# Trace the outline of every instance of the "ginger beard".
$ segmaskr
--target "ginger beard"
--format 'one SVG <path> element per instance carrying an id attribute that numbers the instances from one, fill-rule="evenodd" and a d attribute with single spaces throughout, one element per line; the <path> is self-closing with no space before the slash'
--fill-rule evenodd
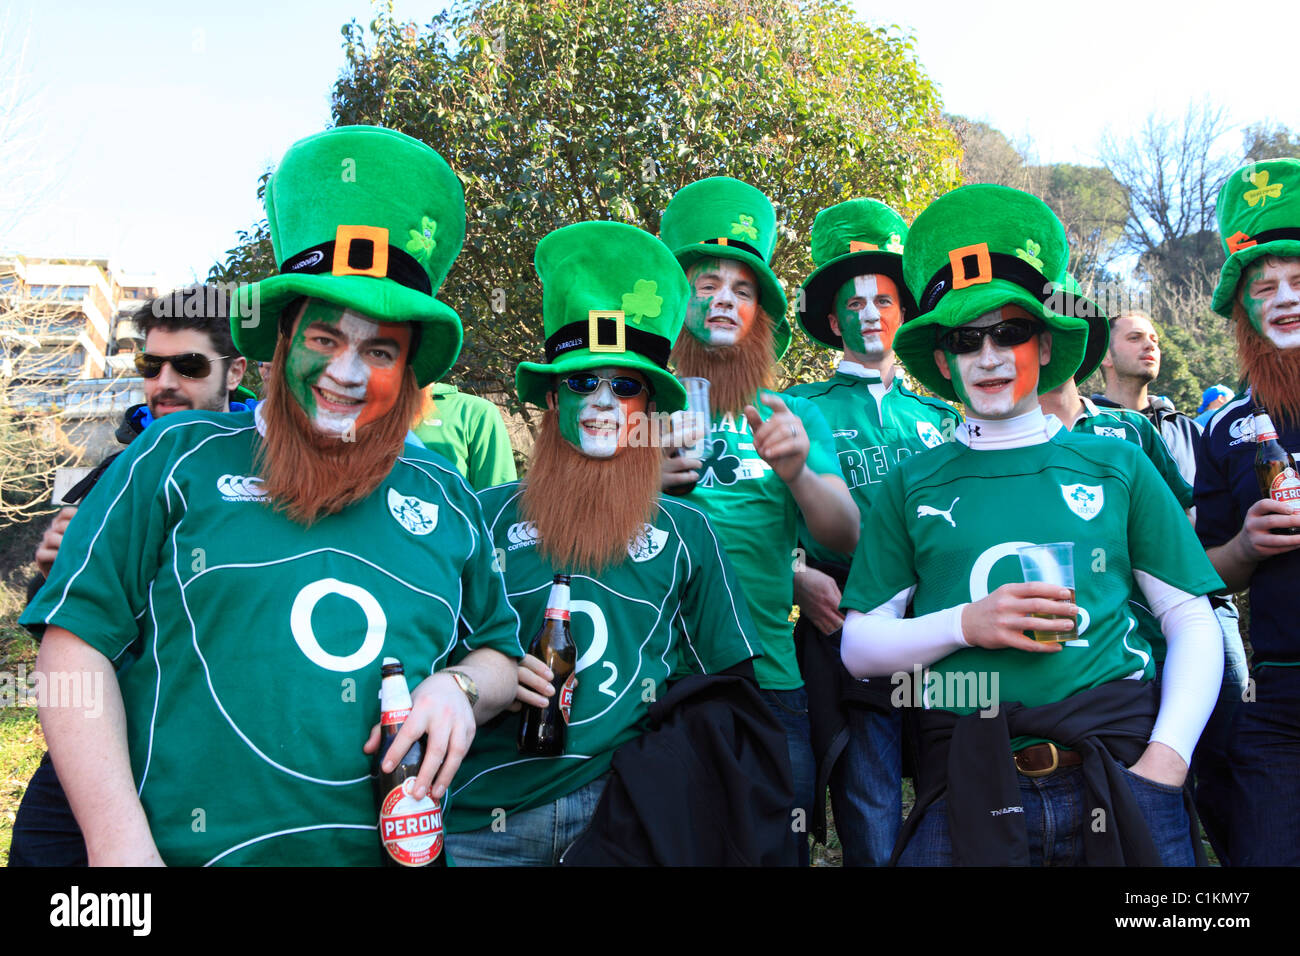
<path id="1" fill-rule="evenodd" d="M 314 335 L 317 328 L 312 322 L 326 313 L 308 310 L 313 305 L 330 305 L 309 300 L 291 335 L 281 334 L 276 344 L 265 402 L 259 407 L 267 431 L 255 454 L 255 466 L 270 504 L 294 521 L 308 526 L 322 515 L 336 513 L 371 494 L 390 472 L 424 400 L 408 360 L 410 328 L 400 323 L 378 323 L 332 305 L 336 319 L 345 312 L 362 325 L 350 321 L 332 326 L 340 334 L 329 348 L 335 352 L 370 351 L 370 362 L 381 362 L 378 351 L 393 352 L 384 342 L 398 342 L 396 360 L 376 382 L 373 368 L 363 400 L 350 409 L 335 401 L 340 385 L 328 371 L 331 361 L 299 353 L 306 347 L 299 332 Z M 301 397 L 316 398 L 321 387 L 325 390 L 324 400 L 312 404 L 311 416 Z M 296 369 L 314 373 L 311 382 L 298 377 Z"/>
<path id="2" fill-rule="evenodd" d="M 1254 397 L 1268 410 L 1275 424 L 1285 428 L 1300 425 L 1300 257 L 1264 256 L 1247 267 L 1241 278 L 1238 296 L 1233 306 L 1233 317 L 1242 371 L 1251 386 Z"/>
<path id="3" fill-rule="evenodd" d="M 544 413 L 527 475 L 524 481 L 519 513 L 537 527 L 539 550 L 555 568 L 594 573 L 625 560 L 629 543 L 653 517 L 660 485 L 660 450 L 656 442 L 626 443 L 626 431 L 621 432 L 623 443 L 612 455 L 597 457 L 584 453 L 580 445 L 563 436 L 565 409 L 562 397 L 558 408 L 550 408 Z M 628 399 L 627 415 L 647 409 L 647 393 Z M 568 389 L 562 383 L 557 386 L 561 394 Z"/>
<path id="4" fill-rule="evenodd" d="M 770 388 L 773 383 L 773 321 L 757 301 L 757 282 L 751 269 L 742 263 L 727 259 L 705 258 L 694 263 L 686 272 L 692 288 L 684 328 L 674 345 L 671 358 L 680 376 L 706 378 L 710 383 L 710 401 L 713 411 L 741 414 L 745 406 L 753 403 L 760 388 Z"/>
<path id="5" fill-rule="evenodd" d="M 836 296 L 831 318 L 838 326 L 845 350 L 860 354 L 873 361 L 881 361 L 892 349 L 892 342 L 902 319 L 897 286 L 891 278 L 884 275 L 874 274 L 856 276 L 843 284 Z"/>
<path id="6" fill-rule="evenodd" d="M 958 355 L 936 349 L 936 361 L 943 373 L 952 381 L 954 390 L 972 417 L 990 420 L 1004 420 L 1028 413 L 1038 406 L 1038 387 L 1042 366 L 1050 359 L 1050 333 L 1043 332 L 1018 345 L 1007 348 L 997 347 L 989 335 L 984 338 L 978 351 Z M 1011 318 L 1035 319 L 1019 306 L 1009 305 L 992 311 L 965 325 L 975 327 L 990 327 Z"/>

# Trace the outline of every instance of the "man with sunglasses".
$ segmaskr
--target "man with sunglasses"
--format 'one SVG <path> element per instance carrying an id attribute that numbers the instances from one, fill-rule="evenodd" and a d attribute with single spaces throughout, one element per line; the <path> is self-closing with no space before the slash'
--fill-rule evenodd
<path id="1" fill-rule="evenodd" d="M 930 390 L 965 404 L 967 417 L 952 442 L 902 463 L 884 479 L 867 517 L 844 595 L 843 661 L 856 676 L 891 673 L 899 705 L 922 706 L 918 799 L 895 848 L 895 860 L 908 865 L 1191 864 L 1196 858 L 1182 789 L 1192 751 L 1216 700 L 1222 669 L 1222 637 L 1205 595 L 1221 587 L 1177 501 L 1138 446 L 1099 435 L 1071 433 L 1041 411 L 1038 396 L 1071 376 L 1085 357 L 1088 323 L 1054 304 L 1069 258 L 1064 229 L 1042 200 L 1006 187 L 979 185 L 955 190 L 935 202 L 913 222 L 904 256 L 904 272 L 922 314 L 903 325 L 894 343 L 899 359 Z M 1071 543 L 1074 587 L 1025 580 L 1019 549 L 1049 542 Z M 1156 689 L 1151 648 L 1135 631 L 1127 606 L 1134 587 L 1141 588 L 1169 644 L 1164 680 Z M 1024 632 L 1076 634 L 1063 643 L 1029 638 Z"/>
<path id="2" fill-rule="evenodd" d="M 547 361 L 521 363 L 516 376 L 520 401 L 545 408 L 526 478 L 479 492 L 524 645 L 542 621 L 555 574 L 570 575 L 570 629 L 578 651 L 563 756 L 521 758 L 516 745 L 520 718 L 509 714 L 481 729 L 462 767 L 448 824 L 448 844 L 458 863 L 474 865 L 552 865 L 586 827 L 601 797 L 616 749 L 645 732 L 651 704 L 662 697 L 675 668 L 711 674 L 738 668 L 752 678 L 751 659 L 760 653 L 742 594 L 706 517 L 686 502 L 659 495 L 659 451 L 653 416 L 676 412 L 686 403 L 683 387 L 665 368 L 672 341 L 683 323 L 688 283 L 665 245 L 645 231 L 621 223 L 593 222 L 568 226 L 545 236 L 536 249 L 535 264 L 542 286 Z M 518 703 L 542 707 L 555 692 L 547 666 L 529 654 L 518 667 Z"/>
<path id="3" fill-rule="evenodd" d="M 819 345 L 844 352 L 830 380 L 794 386 L 787 394 L 808 399 L 823 413 L 833 433 L 842 472 L 861 515 L 867 513 L 874 490 L 894 464 L 950 440 L 960 416 L 946 404 L 907 389 L 894 356 L 893 339 L 901 323 L 917 311 L 902 274 L 902 255 L 908 229 L 902 218 L 883 202 L 857 198 L 819 212 L 811 231 L 812 274 L 802 284 L 798 317 L 804 332 Z M 824 806 L 822 795 L 828 785 L 845 866 L 883 865 L 889 860 L 901 821 L 901 714 L 889 705 L 888 680 L 857 681 L 840 664 L 838 638 L 828 639 L 844 623 L 838 607 L 851 556 L 820 546 L 800 521 L 799 539 L 808 563 L 794 574 L 795 598 L 801 613 L 795 629 L 801 671 L 809 686 L 810 714 L 819 768 L 816 808 Z"/>
<path id="4" fill-rule="evenodd" d="M 382 762 L 389 771 L 414 742 L 426 736 L 419 773 L 399 797 L 396 812 L 436 827 L 438 808 L 479 721 L 492 717 L 513 699 L 521 649 L 476 498 L 448 461 L 404 442 L 425 386 L 443 376 L 458 354 L 463 329 L 454 311 L 434 297 L 465 237 L 463 191 L 455 174 L 429 146 L 393 130 L 341 126 L 293 144 L 266 188 L 268 220 L 280 270 L 231 305 L 231 327 L 241 353 L 273 364 L 267 398 L 250 413 L 231 415 L 187 410 L 152 426 L 106 472 L 69 529 L 67 546 L 85 557 L 61 562 L 21 622 L 43 635 L 38 673 L 78 675 L 102 689 L 99 714 L 64 697 L 42 701 L 41 718 L 59 775 L 83 832 L 91 865 L 379 865 L 386 853 L 377 830 L 371 755 L 378 749 L 380 664 L 390 657 L 402 662 L 412 686 L 410 710 Z M 438 850 L 422 828 L 416 850 Z M 337 172 L 350 164 L 362 173 L 356 183 Z M 388 839 L 388 853 L 400 859 L 402 839 Z M 469 649 L 454 668 L 446 667 L 456 647 Z"/>

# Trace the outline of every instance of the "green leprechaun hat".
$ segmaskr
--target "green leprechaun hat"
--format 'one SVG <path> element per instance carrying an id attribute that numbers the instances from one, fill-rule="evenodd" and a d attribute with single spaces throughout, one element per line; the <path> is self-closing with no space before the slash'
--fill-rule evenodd
<path id="1" fill-rule="evenodd" d="M 1039 394 L 1061 385 L 1081 364 L 1087 342 L 1087 321 L 1054 311 L 1069 256 L 1064 228 L 1048 206 L 1035 196 L 1009 187 L 983 184 L 961 187 L 937 199 L 911 224 L 903 264 L 907 285 L 917 301 L 919 315 L 905 319 L 894 340 L 895 353 L 912 375 L 934 393 L 951 401 L 960 401 L 949 380 L 941 375 L 933 357 L 938 335 L 1006 305 L 1016 304 L 1041 320 L 1053 334 L 1050 362 L 1040 371 Z"/>
<path id="2" fill-rule="evenodd" d="M 701 258 L 724 258 L 742 262 L 754 271 L 759 287 L 759 303 L 772 320 L 775 358 L 779 360 L 788 349 L 792 333 L 785 316 L 787 301 L 781 285 L 770 266 L 776 240 L 775 212 L 770 201 L 762 192 L 747 183 L 728 177 L 712 177 L 683 186 L 670 200 L 661 218 L 660 239 L 672 250 L 684 271 Z"/>
<path id="3" fill-rule="evenodd" d="M 265 201 L 274 254 L 280 270 L 231 304 L 231 323 L 236 348 L 252 361 L 272 359 L 282 310 L 295 299 L 306 295 L 348 307 L 376 321 L 421 323 L 418 347 L 411 364 L 421 387 L 441 378 L 455 361 L 462 343 L 462 327 L 456 312 L 434 297 L 464 242 L 465 216 L 462 184 L 444 160 L 429 146 L 400 132 L 371 126 L 345 126 L 326 131 L 294 142 L 266 186 Z"/>
<path id="4" fill-rule="evenodd" d="M 1216 207 L 1220 236 L 1227 257 L 1212 299 L 1212 308 L 1221 315 L 1230 319 L 1242 271 L 1253 261 L 1267 255 L 1290 257 L 1300 256 L 1300 159 L 1284 158 L 1246 165 L 1232 174 L 1220 190 Z"/>
<path id="5" fill-rule="evenodd" d="M 855 276 L 881 274 L 891 277 L 898 286 L 901 306 L 905 316 L 915 316 L 917 308 L 903 277 L 902 256 L 908 229 L 901 216 L 884 203 L 873 199 L 853 199 L 823 210 L 815 218 L 811 233 L 811 254 L 814 270 L 803 284 L 802 308 L 798 311 L 798 320 L 805 333 L 820 344 L 837 349 L 844 349 L 843 339 L 831 330 L 829 316 L 841 287 Z"/>
<path id="6" fill-rule="evenodd" d="M 607 366 L 634 369 L 645 375 L 652 387 L 657 411 L 672 412 L 686 407 L 686 393 L 678 380 L 666 369 L 673 344 L 683 325 L 690 289 L 682 268 L 664 243 L 640 228 L 613 222 L 585 222 L 564 227 L 547 234 L 538 245 L 533 262 L 543 286 L 543 315 L 546 363 L 522 362 L 516 369 L 516 386 L 520 401 L 544 407 L 557 376 Z"/>
<path id="7" fill-rule="evenodd" d="M 1096 302 L 1084 295 L 1080 284 L 1072 274 L 1067 272 L 1064 277 L 1059 300 L 1049 301 L 1048 305 L 1059 314 L 1073 315 L 1086 321 L 1088 325 L 1087 342 L 1083 359 L 1073 376 L 1075 383 L 1082 383 L 1094 373 L 1104 357 L 1108 348 L 1110 331 L 1109 317 Z"/>

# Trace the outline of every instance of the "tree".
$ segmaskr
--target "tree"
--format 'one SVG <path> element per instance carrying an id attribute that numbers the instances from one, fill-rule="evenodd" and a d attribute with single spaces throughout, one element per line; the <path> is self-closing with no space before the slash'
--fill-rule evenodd
<path id="1" fill-rule="evenodd" d="M 1280 124 L 1259 123 L 1246 128 L 1243 132 L 1243 157 L 1246 162 L 1257 162 L 1271 159 L 1300 157 L 1300 133 L 1294 132 Z"/>

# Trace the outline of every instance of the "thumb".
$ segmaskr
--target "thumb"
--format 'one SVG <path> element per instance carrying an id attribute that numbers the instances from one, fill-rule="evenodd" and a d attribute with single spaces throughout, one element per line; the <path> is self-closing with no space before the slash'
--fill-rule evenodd
<path id="1" fill-rule="evenodd" d="M 762 426 L 762 419 L 757 409 L 752 405 L 747 405 L 744 410 L 745 416 L 750 426 L 751 432 L 755 432 Z M 766 401 L 766 396 L 763 400 Z"/>

